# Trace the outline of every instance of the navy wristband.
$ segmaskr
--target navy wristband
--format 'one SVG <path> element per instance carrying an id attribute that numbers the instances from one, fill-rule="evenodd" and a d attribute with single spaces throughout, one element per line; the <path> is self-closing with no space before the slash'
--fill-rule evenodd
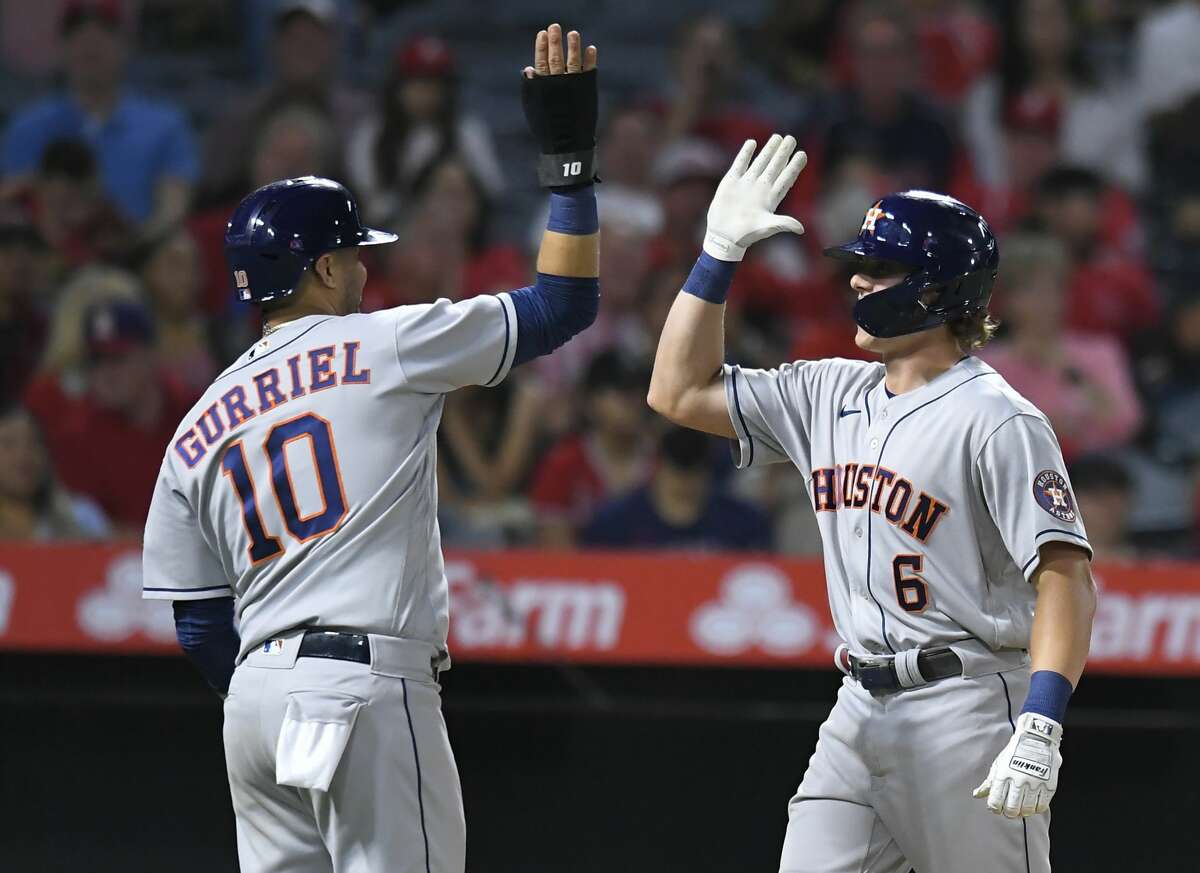
<path id="1" fill-rule="evenodd" d="M 725 302 L 730 289 L 734 273 L 739 262 L 735 261 L 722 261 L 711 256 L 706 252 L 702 252 L 681 290 L 713 304 L 721 304 Z"/>
<path id="2" fill-rule="evenodd" d="M 1069 699 L 1073 691 L 1072 683 L 1064 676 L 1052 670 L 1039 670 L 1032 674 L 1029 692 L 1021 711 L 1042 715 L 1062 724 Z"/>
<path id="3" fill-rule="evenodd" d="M 554 191 L 550 196 L 550 211 L 547 226 L 547 230 L 570 235 L 589 235 L 599 231 L 598 211 L 594 185 L 589 184 L 585 186 L 567 191 Z"/>

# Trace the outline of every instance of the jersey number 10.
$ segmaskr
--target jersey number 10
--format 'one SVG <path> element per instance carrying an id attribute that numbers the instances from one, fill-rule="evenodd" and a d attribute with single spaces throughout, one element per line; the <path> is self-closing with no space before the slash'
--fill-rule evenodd
<path id="1" fill-rule="evenodd" d="M 308 413 L 275 425 L 269 432 L 263 448 L 271 464 L 271 483 L 278 508 L 290 535 L 302 543 L 325 534 L 336 528 L 346 514 L 347 506 L 329 422 L 320 416 Z M 222 459 L 222 470 L 229 479 L 242 505 L 243 519 L 250 541 L 248 552 L 253 565 L 283 553 L 284 548 L 279 539 L 267 532 L 258 503 L 256 488 L 250 472 L 243 442 L 239 440 L 229 445 Z M 288 444 L 301 438 L 307 441 L 312 454 L 323 506 L 317 512 L 301 516 L 286 453 Z"/>

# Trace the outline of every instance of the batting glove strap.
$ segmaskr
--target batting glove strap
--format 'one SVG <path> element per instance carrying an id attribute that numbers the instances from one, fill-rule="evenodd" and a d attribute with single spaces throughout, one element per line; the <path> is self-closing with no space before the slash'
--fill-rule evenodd
<path id="1" fill-rule="evenodd" d="M 596 153 L 594 149 L 552 154 L 543 154 L 538 158 L 537 167 L 538 182 L 542 187 L 555 189 L 580 188 L 598 181 Z"/>
<path id="2" fill-rule="evenodd" d="M 528 125 L 540 147 L 541 155 L 538 164 L 538 179 L 543 187 L 553 188 L 586 184 L 596 180 L 597 169 L 595 151 L 598 114 L 598 81 L 596 69 L 587 72 L 528 77 L 522 76 L 522 104 Z"/>
<path id="3" fill-rule="evenodd" d="M 1011 739 L 992 764 L 988 776 L 973 794 L 978 798 L 986 798 L 989 809 L 1010 818 L 1024 817 L 1046 811 L 1057 788 L 1059 771 L 1062 764 L 1062 756 L 1059 749 L 1062 737 L 1062 726 L 1058 722 L 1037 713 L 1022 713 L 1016 723 L 1016 729 Z"/>

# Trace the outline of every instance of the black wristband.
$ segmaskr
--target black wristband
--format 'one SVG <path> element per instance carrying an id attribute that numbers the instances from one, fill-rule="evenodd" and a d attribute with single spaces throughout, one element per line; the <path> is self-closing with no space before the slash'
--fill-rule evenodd
<path id="1" fill-rule="evenodd" d="M 551 188 L 580 186 L 596 181 L 596 158 L 595 154 L 598 107 L 597 72 L 593 70 L 587 72 L 522 78 L 522 104 L 529 127 L 539 144 L 541 155 L 538 164 L 538 177 L 540 185 Z"/>

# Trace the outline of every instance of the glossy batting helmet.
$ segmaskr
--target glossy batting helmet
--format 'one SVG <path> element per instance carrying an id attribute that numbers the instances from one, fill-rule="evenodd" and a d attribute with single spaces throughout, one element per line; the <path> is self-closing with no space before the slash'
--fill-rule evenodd
<path id="1" fill-rule="evenodd" d="M 892 262 L 910 270 L 903 281 L 892 287 L 860 298 L 854 306 L 854 319 L 866 332 L 877 337 L 893 337 L 919 332 L 956 319 L 975 315 L 986 310 L 1000 259 L 996 239 L 983 217 L 956 198 L 926 191 L 912 190 L 889 195 L 874 204 L 867 212 L 856 240 L 824 250 L 827 256 L 849 262 L 880 261 Z"/>
<path id="2" fill-rule="evenodd" d="M 226 256 L 238 300 L 263 302 L 282 298 L 294 293 L 304 272 L 323 254 L 336 249 L 393 242 L 398 238 L 395 234 L 363 227 L 355 198 L 344 186 L 332 180 L 313 176 L 306 176 L 272 183 L 257 189 L 240 202 L 227 226 L 224 242 Z"/>

